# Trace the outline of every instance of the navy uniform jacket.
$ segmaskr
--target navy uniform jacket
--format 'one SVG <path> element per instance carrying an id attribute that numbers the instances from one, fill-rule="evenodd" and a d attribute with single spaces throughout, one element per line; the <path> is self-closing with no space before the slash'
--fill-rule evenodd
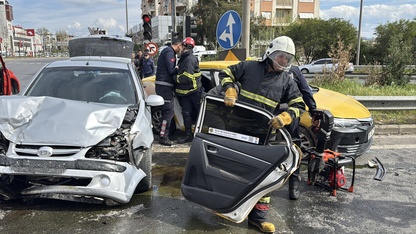
<path id="1" fill-rule="evenodd" d="M 299 69 L 297 66 L 291 66 L 289 72 L 296 83 L 302 95 L 303 100 L 307 106 L 308 106 L 309 110 L 316 109 L 316 103 L 314 99 L 310 88 L 303 74 Z"/>

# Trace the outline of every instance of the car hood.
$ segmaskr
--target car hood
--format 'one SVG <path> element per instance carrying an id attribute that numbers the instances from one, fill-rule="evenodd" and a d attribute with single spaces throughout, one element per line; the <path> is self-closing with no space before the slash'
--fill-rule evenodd
<path id="1" fill-rule="evenodd" d="M 18 144 L 68 145 L 85 147 L 95 145 L 114 132 L 121 126 L 128 106 L 126 105 L 114 105 L 95 103 L 90 103 L 49 97 L 4 96 L 0 98 L 0 130 L 7 139 Z"/>
<path id="2" fill-rule="evenodd" d="M 367 108 L 359 102 L 352 97 L 323 88 L 319 88 L 319 91 L 313 95 L 314 98 L 317 104 L 317 108 L 322 109 L 330 110 L 333 116 L 337 118 L 351 118 L 358 119 L 367 118 L 371 117 L 371 114 Z"/>

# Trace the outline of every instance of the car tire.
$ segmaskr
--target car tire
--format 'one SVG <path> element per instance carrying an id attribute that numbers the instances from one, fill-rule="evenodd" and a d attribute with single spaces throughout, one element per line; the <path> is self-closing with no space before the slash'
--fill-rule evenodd
<path id="1" fill-rule="evenodd" d="M 309 70 L 305 68 L 300 70 L 302 71 L 301 72 L 304 74 L 308 74 L 309 72 Z"/>
<path id="2" fill-rule="evenodd" d="M 163 115 L 162 107 L 158 106 L 159 107 L 152 107 L 151 110 L 152 122 L 153 128 L 153 133 L 159 136 L 162 123 L 162 113 Z M 175 133 L 176 129 L 176 124 L 173 118 L 170 125 L 169 134 L 172 135 Z"/>
<path id="3" fill-rule="evenodd" d="M 302 126 L 301 125 L 299 130 L 300 134 L 301 142 L 301 147 L 302 151 L 306 151 L 304 150 L 309 149 L 316 146 L 315 140 L 312 135 L 308 130 L 308 129 Z"/>
<path id="4" fill-rule="evenodd" d="M 139 183 L 136 188 L 135 192 L 142 192 L 150 190 L 152 187 L 152 149 L 150 148 L 142 152 L 134 152 L 137 153 L 142 153 L 143 155 L 141 160 L 138 166 L 141 170 L 143 170 L 146 175 Z"/>

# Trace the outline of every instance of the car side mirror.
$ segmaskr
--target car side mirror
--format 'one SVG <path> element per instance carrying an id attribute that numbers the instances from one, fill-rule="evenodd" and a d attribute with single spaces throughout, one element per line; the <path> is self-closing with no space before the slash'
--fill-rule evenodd
<path id="1" fill-rule="evenodd" d="M 164 100 L 163 97 L 162 97 L 158 95 L 149 95 L 146 100 L 146 105 L 151 106 L 160 106 L 164 104 Z"/>

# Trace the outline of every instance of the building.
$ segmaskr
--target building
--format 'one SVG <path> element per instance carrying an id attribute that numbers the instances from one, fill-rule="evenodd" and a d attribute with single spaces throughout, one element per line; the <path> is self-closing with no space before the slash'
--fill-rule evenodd
<path id="1" fill-rule="evenodd" d="M 319 18 L 319 12 L 320 0 L 249 0 L 250 2 L 251 17 L 264 18 L 266 26 L 284 26 L 298 19 L 313 18 Z M 175 8 L 172 8 L 172 0 L 142 0 L 141 9 L 143 14 L 148 14 L 152 16 L 152 29 L 154 42 L 162 42 L 170 38 L 169 34 L 172 30 L 172 18 L 166 17 L 172 15 L 172 10 L 175 9 L 175 25 L 177 26 L 183 24 L 183 16 L 187 15 L 191 7 L 197 4 L 198 0 L 174 0 Z M 134 27 L 133 33 L 137 33 L 141 36 L 142 25 Z"/>
<path id="2" fill-rule="evenodd" d="M 12 28 L 13 13 L 12 6 L 9 5 L 8 1 L 0 0 L 0 49 L 2 56 L 6 56 L 10 54 L 12 50 L 12 43 L 13 39 L 11 36 L 13 31 Z"/>
<path id="3" fill-rule="evenodd" d="M 319 12 L 320 0 L 251 0 L 251 17 L 260 17 L 265 19 L 265 24 L 268 26 L 284 26 L 298 19 L 313 18 L 319 18 Z"/>

